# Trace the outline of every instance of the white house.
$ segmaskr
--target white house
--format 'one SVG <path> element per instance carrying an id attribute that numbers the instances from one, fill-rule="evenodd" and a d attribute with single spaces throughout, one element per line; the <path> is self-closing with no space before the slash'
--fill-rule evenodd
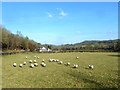
<path id="1" fill-rule="evenodd" d="M 39 48 L 39 52 L 52 52 L 52 50 L 48 48 L 42 47 L 43 48 Z"/>
<path id="2" fill-rule="evenodd" d="M 52 52 L 52 50 L 48 48 L 47 50 L 48 52 Z"/>

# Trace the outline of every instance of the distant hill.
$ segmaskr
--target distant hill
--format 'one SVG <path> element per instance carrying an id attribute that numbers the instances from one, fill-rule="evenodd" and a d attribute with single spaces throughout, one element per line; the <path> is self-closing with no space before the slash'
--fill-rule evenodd
<path id="1" fill-rule="evenodd" d="M 89 41 L 87 40 L 80 43 L 76 43 L 73 45 L 92 45 L 101 44 L 105 44 L 106 45 L 115 43 L 119 40 L 120 40 L 120 39 L 114 39 L 116 40 L 91 40 Z"/>
<path id="2" fill-rule="evenodd" d="M 53 50 L 54 51 L 63 52 L 70 51 L 70 52 L 77 51 L 111 51 L 109 52 L 114 51 L 120 51 L 120 39 L 108 40 L 87 40 L 79 43 L 71 44 L 58 45 L 42 44 L 28 38 L 27 36 L 25 37 L 20 33 L 22 32 L 17 31 L 17 34 L 14 34 L 10 32 L 10 31 L 5 28 L 0 26 L 0 34 L 2 35 L 2 39 L 0 41 L 0 49 L 6 51 L 12 50 L 14 51 L 19 50 L 32 51 L 30 52 L 35 51 L 37 51 L 39 48 L 44 46 L 45 47 Z"/>
<path id="3" fill-rule="evenodd" d="M 87 40 L 79 43 L 71 44 L 67 44 L 61 45 L 54 47 L 53 45 L 53 50 L 55 48 L 57 50 L 61 50 L 66 52 L 67 51 L 120 51 L 120 39 L 116 39 L 112 40 Z"/>

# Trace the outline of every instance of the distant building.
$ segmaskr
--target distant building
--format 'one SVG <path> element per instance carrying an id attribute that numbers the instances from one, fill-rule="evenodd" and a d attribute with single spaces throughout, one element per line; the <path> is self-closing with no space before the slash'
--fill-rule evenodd
<path id="1" fill-rule="evenodd" d="M 52 52 L 52 50 L 48 48 L 47 50 L 48 52 Z"/>
<path id="2" fill-rule="evenodd" d="M 39 52 L 52 52 L 52 50 L 48 48 L 42 47 L 43 48 L 39 48 Z"/>

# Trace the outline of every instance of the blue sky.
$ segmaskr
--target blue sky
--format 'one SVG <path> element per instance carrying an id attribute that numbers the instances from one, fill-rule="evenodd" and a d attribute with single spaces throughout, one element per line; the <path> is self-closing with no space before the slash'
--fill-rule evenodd
<path id="1" fill-rule="evenodd" d="M 52 2 L 44 2 L 46 3 L 40 2 L 35 2 L 37 3 L 29 2 L 15 2 L 17 3 L 9 2 L 3 2 L 2 5 L 2 24 L 13 33 L 15 33 L 19 31 L 24 35 L 22 36 L 27 36 L 31 39 L 43 44 L 53 44 L 57 45 L 62 44 L 66 44 L 77 43 L 81 42 L 85 40 L 102 40 L 117 39 L 118 37 L 118 3 L 116 2 L 100 2 L 84 2 L 86 3 L 80 2 L 75 3 L 71 2 L 60 2 L 56 3 Z"/>

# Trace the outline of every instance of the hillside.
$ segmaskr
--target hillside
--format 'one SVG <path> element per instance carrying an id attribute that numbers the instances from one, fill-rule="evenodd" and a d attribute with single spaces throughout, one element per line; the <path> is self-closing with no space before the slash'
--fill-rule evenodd
<path id="1" fill-rule="evenodd" d="M 100 40 L 102 41 L 98 40 L 91 40 L 89 41 L 87 40 L 80 43 L 76 43 L 73 45 L 91 45 L 102 44 L 106 45 L 115 43 L 119 40 L 117 39 L 113 40 Z"/>
<path id="2" fill-rule="evenodd" d="M 80 50 L 85 51 L 97 51 L 95 50 L 100 51 L 120 51 L 120 39 L 116 39 L 112 40 L 91 40 L 89 41 L 87 40 L 79 43 L 71 44 L 60 45 L 58 46 L 61 50 L 66 51 L 82 51 Z"/>
<path id="3" fill-rule="evenodd" d="M 119 39 L 111 40 L 87 40 L 79 43 L 71 44 L 57 45 L 59 46 L 47 44 L 42 44 L 34 41 L 28 38 L 27 36 L 25 37 L 21 34 L 22 33 L 18 31 L 17 34 L 14 34 L 10 32 L 10 31 L 3 27 L 0 27 L 0 32 L 2 35 L 2 40 L 0 40 L 0 48 L 2 48 L 2 50 L 8 50 L 6 51 L 13 50 L 19 50 L 32 51 L 30 52 L 38 50 L 38 48 L 43 47 L 44 45 L 44 47 L 52 49 L 54 51 L 66 51 L 64 52 L 69 51 L 92 51 L 90 50 L 95 51 L 120 51 L 120 39 L 118 40 Z"/>

